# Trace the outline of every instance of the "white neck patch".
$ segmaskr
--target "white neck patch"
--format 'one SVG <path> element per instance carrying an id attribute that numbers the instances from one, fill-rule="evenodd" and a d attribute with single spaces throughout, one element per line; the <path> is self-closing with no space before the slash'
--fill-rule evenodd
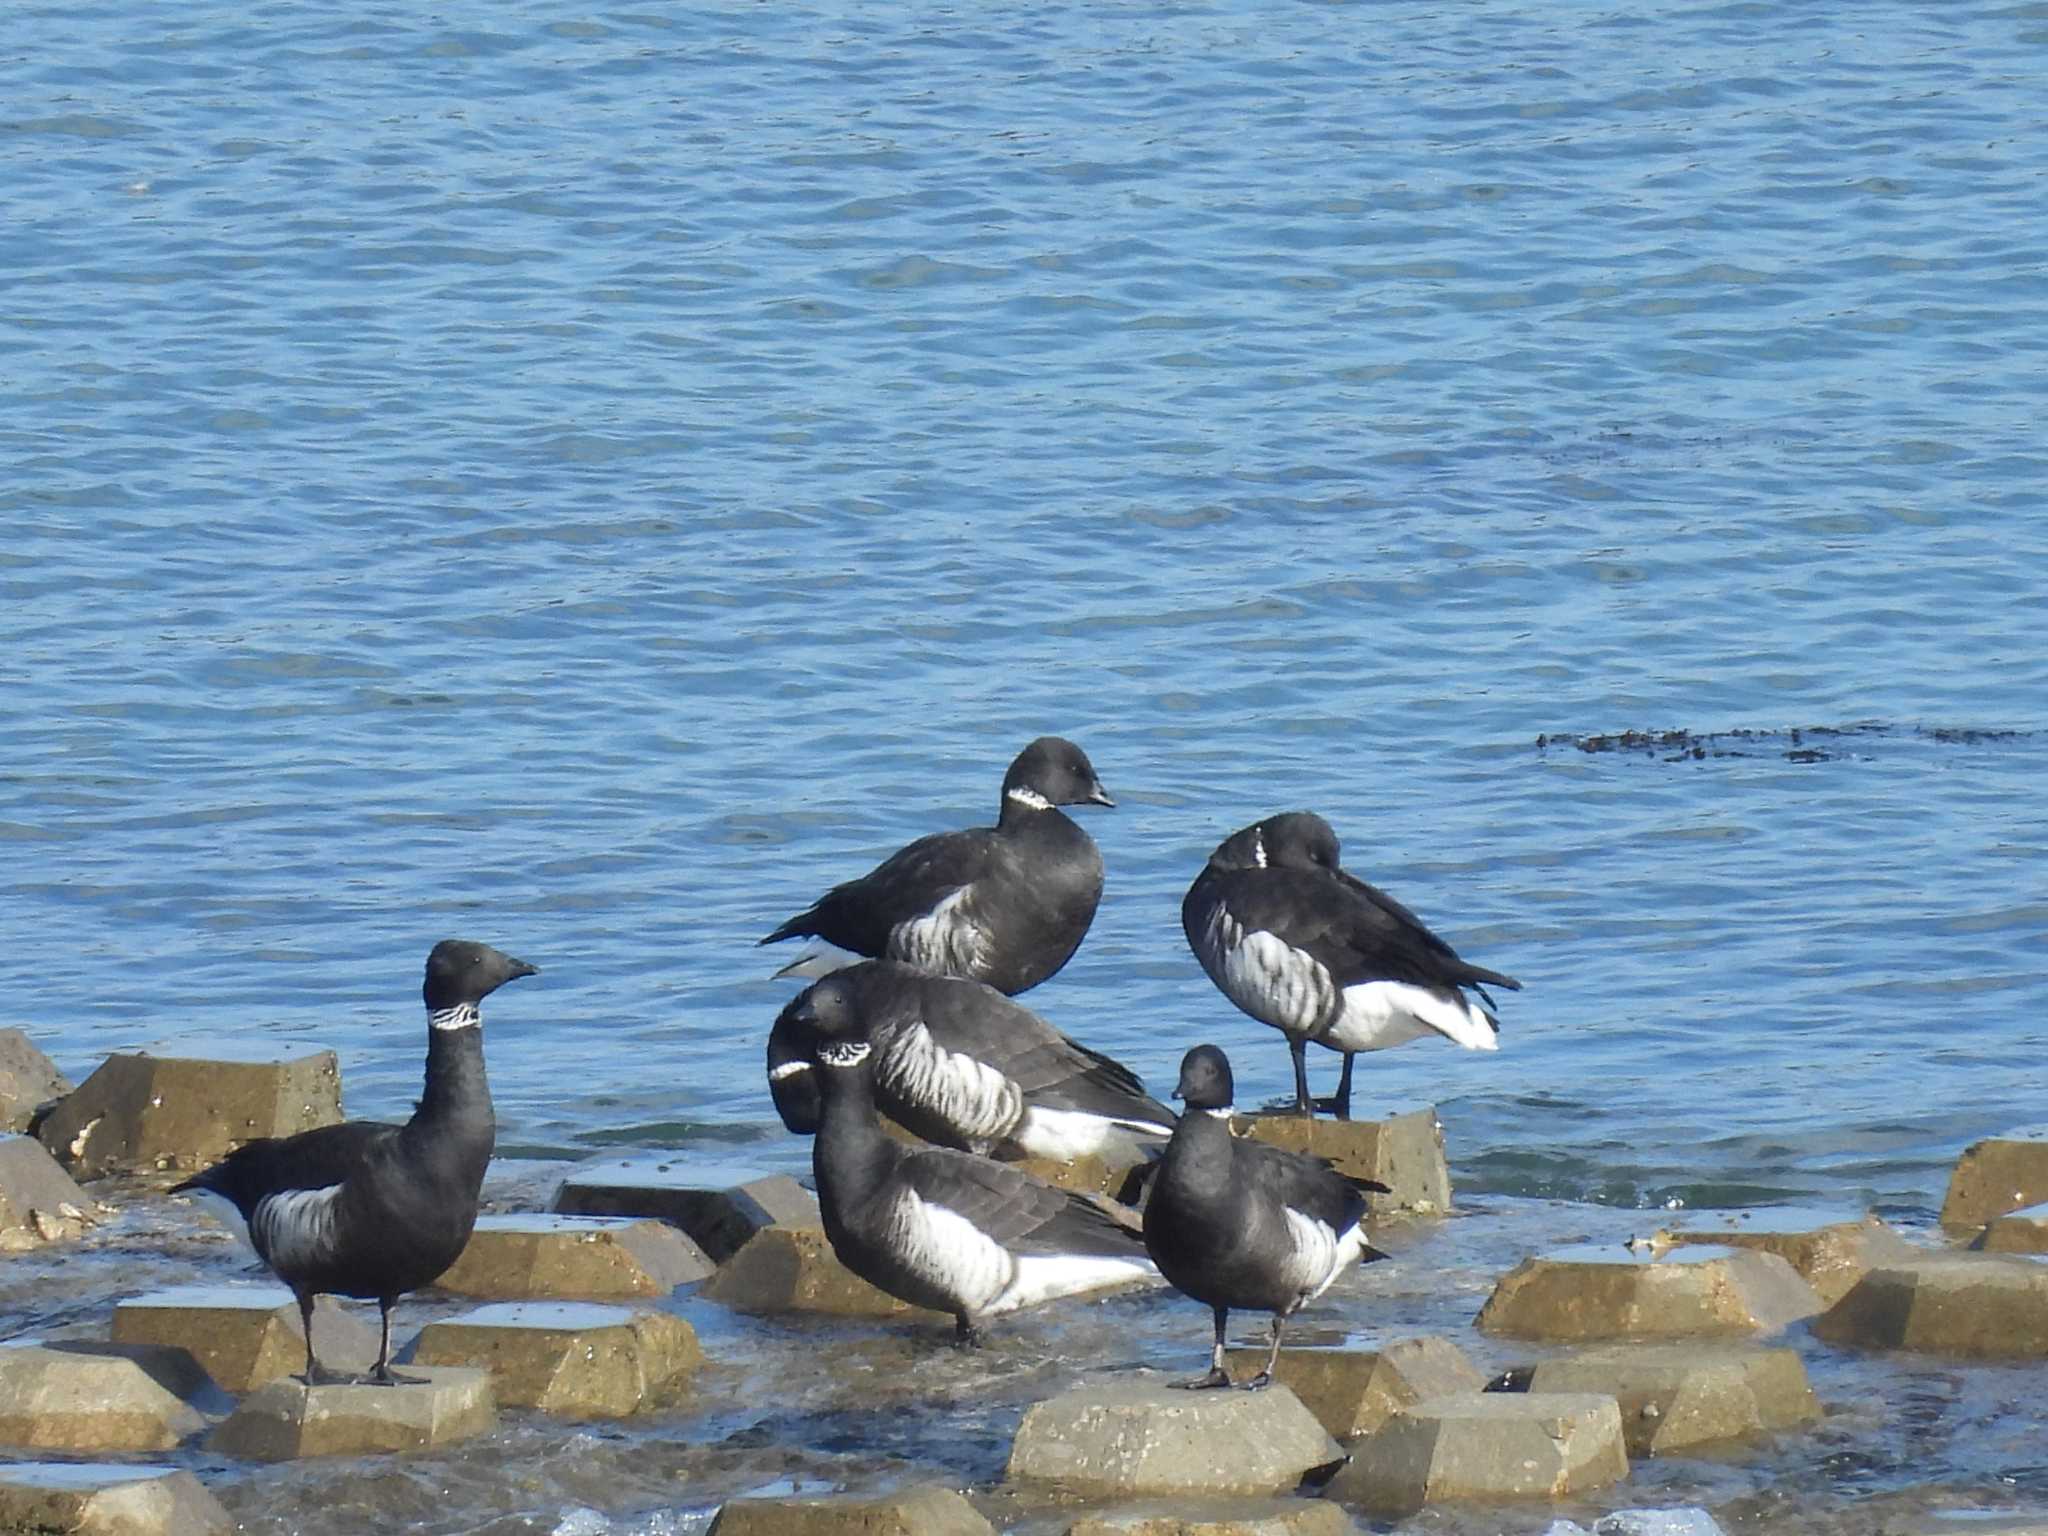
<path id="1" fill-rule="evenodd" d="M 801 1060 L 783 1062 L 769 1070 L 768 1077 L 771 1082 L 778 1082 L 803 1072 L 811 1070 L 809 1063 Z"/>
<path id="2" fill-rule="evenodd" d="M 829 1043 L 821 1047 L 818 1052 L 819 1061 L 825 1066 L 839 1068 L 855 1066 L 866 1060 L 872 1048 L 867 1041 L 839 1041 Z"/>
<path id="3" fill-rule="evenodd" d="M 1035 810 L 1052 810 L 1051 802 L 1038 792 L 1023 785 L 1006 790 L 1005 799 Z"/>
<path id="4" fill-rule="evenodd" d="M 1268 860 L 1263 838 L 1262 830 L 1255 830 L 1253 854 L 1256 868 L 1265 869 L 1268 865 Z"/>
<path id="5" fill-rule="evenodd" d="M 449 1008 L 429 1011 L 428 1018 L 430 1029 L 437 1031 L 453 1031 L 480 1027 L 481 1021 L 478 1006 L 472 1002 L 464 1002 Z"/>
<path id="6" fill-rule="evenodd" d="M 1234 1112 L 1234 1107 L 1229 1105 L 1218 1107 L 1205 1107 L 1198 1112 L 1227 1122 L 1233 1118 Z"/>

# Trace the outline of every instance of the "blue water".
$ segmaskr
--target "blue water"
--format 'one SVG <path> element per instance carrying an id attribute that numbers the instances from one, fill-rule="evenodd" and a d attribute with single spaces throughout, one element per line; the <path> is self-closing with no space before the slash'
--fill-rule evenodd
<path id="1" fill-rule="evenodd" d="M 1106 854 L 1109 893 L 1080 955 L 1028 1002 L 1165 1088 L 1188 1043 L 1224 1043 L 1248 1100 L 1287 1090 L 1285 1049 L 1207 985 L 1179 936 L 1178 898 L 1216 840 L 1264 812 L 1311 806 L 1339 827 L 1350 866 L 1412 904 L 1472 959 L 1520 976 L 1496 1057 L 1419 1044 L 1361 1062 L 1368 1104 L 1440 1104 L 1459 1188 L 1617 1203 L 1862 1199 L 1924 1215 L 1966 1140 L 2040 1117 L 2048 963 L 2041 776 L 2048 751 L 2048 338 L 2047 8 L 1998 4 L 845 6 L 119 5 L 15 5 L 0 66 L 0 997 L 74 1075 L 117 1046 L 233 1033 L 321 1040 L 342 1052 L 351 1113 L 403 1115 L 419 1079 L 419 963 L 445 933 L 489 939 L 543 967 L 488 1009 L 503 1145 L 516 1154 L 701 1143 L 800 1168 L 767 1102 L 760 1048 L 788 988 L 754 938 L 912 835 L 992 818 L 1002 766 L 1040 731 L 1082 741 L 1121 805 L 1083 816 Z M 1627 730 L 1713 732 L 1700 755 L 1551 741 Z"/>

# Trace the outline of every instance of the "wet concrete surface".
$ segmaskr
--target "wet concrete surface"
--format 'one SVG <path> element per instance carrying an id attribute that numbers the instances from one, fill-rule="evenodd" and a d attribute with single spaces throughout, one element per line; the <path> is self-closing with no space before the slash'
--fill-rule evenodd
<path id="1" fill-rule="evenodd" d="M 682 1290 L 666 1304 L 697 1330 L 709 1362 L 672 1406 L 618 1425 L 565 1424 L 514 1409 L 491 1434 L 441 1452 L 258 1466 L 208 1454 L 195 1442 L 155 1458 L 194 1471 L 250 1534 L 318 1536 L 400 1528 L 430 1533 L 662 1536 L 702 1529 L 724 1497 L 759 1491 L 876 1491 L 909 1481 L 963 1487 L 999 1528 L 1036 1536 L 1064 1531 L 1085 1507 L 998 1486 L 1014 1432 L 1026 1406 L 1079 1384 L 1153 1372 L 1172 1380 L 1197 1374 L 1207 1359 L 1208 1312 L 1162 1288 L 1076 1301 L 1000 1321 L 983 1351 L 956 1350 L 947 1327 L 926 1322 L 742 1316 Z M 2048 1512 L 2048 1394 L 2041 1367 L 1838 1351 L 1817 1341 L 1803 1323 L 1781 1339 L 1800 1353 L 1827 1415 L 1813 1428 L 1686 1459 L 1638 1461 L 1628 1479 L 1581 1501 L 1496 1507 L 1440 1506 L 1373 1530 L 1540 1533 L 1559 1515 L 1588 1524 L 1612 1509 L 1704 1504 L 1729 1531 L 1911 1532 L 1943 1509 Z M 1572 1243 L 1616 1244 L 1654 1229 L 1667 1213 L 1492 1198 L 1467 1202 L 1450 1219 L 1383 1222 L 1374 1239 L 1395 1258 L 1352 1272 L 1289 1327 L 1290 1343 L 1371 1347 L 1423 1332 L 1448 1335 L 1490 1376 L 1543 1350 L 1477 1333 L 1471 1322 L 1500 1276 L 1529 1254 Z M 91 1189 L 117 1212 L 75 1244 L 13 1257 L 0 1267 L 0 1312 L 7 1337 L 105 1338 L 117 1300 L 168 1286 L 250 1279 L 253 1259 L 192 1206 L 139 1181 L 106 1180 Z M 492 1171 L 488 1209 L 540 1209 L 563 1171 L 562 1164 L 506 1163 Z M 400 1304 L 399 1337 L 474 1303 L 429 1292 Z M 1233 1317 L 1232 1342 L 1263 1341 L 1265 1317 Z M 1940 1244 L 1931 1216 L 1912 1241 Z"/>

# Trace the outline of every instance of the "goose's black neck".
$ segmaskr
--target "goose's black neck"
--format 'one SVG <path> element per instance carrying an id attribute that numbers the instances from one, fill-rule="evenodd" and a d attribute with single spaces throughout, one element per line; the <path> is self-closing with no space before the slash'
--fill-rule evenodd
<path id="1" fill-rule="evenodd" d="M 1180 1188 L 1197 1190 L 1216 1189 L 1229 1184 L 1233 1167 L 1231 1147 L 1232 1136 L 1227 1110 L 1219 1112 L 1204 1108 L 1190 1108 L 1183 1113 L 1170 1139 L 1159 1177 Z"/>
<path id="2" fill-rule="evenodd" d="M 1013 833 L 1029 829 L 1045 833 L 1077 833 L 1080 829 L 1059 809 L 1034 792 L 1013 791 L 1004 793 L 999 813 L 998 828 Z"/>
<path id="3" fill-rule="evenodd" d="M 495 1121 L 484 1058 L 481 1024 L 477 1023 L 459 1027 L 430 1027 L 423 1094 L 406 1132 L 409 1141 L 451 1150 L 465 1165 L 473 1163 L 479 1180 L 495 1139 Z"/>
<path id="4" fill-rule="evenodd" d="M 814 1173 L 826 1206 L 841 1206 L 861 1200 L 884 1181 L 902 1153 L 881 1127 L 874 1103 L 872 1069 L 865 1065 L 855 1068 L 819 1066 L 822 1115 L 813 1148 Z"/>

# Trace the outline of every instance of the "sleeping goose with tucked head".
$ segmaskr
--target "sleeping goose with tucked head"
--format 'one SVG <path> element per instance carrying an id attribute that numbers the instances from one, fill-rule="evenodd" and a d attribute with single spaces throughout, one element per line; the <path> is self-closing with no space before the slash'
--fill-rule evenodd
<path id="1" fill-rule="evenodd" d="M 1330 1104 L 1340 1116 L 1349 1116 L 1354 1056 L 1434 1034 L 1471 1050 L 1497 1050 L 1498 1024 L 1486 986 L 1519 991 L 1519 981 L 1464 961 L 1405 905 L 1340 868 L 1338 837 L 1324 818 L 1304 811 L 1272 816 L 1234 833 L 1217 847 L 1183 899 L 1182 916 L 1188 943 L 1214 984 L 1245 1013 L 1284 1032 L 1292 1056 L 1298 1113 L 1312 1115 L 1304 1052 L 1310 1041 L 1344 1054 L 1338 1092 Z"/>
<path id="2" fill-rule="evenodd" d="M 257 1254 L 294 1292 L 306 1332 L 306 1384 L 349 1379 L 325 1372 L 315 1357 L 310 1329 L 314 1298 L 323 1292 L 378 1301 L 382 1345 L 370 1380 L 387 1385 L 403 1380 L 389 1369 L 391 1313 L 398 1297 L 429 1284 L 451 1266 L 469 1240 L 478 1211 L 481 1183 L 494 1145 L 495 1123 L 484 1061 L 479 1003 L 505 982 L 538 973 L 535 967 L 481 943 L 450 939 L 436 944 L 427 961 L 423 993 L 429 1029 L 424 1091 L 412 1118 L 403 1126 L 355 1120 L 286 1137 L 256 1139 L 174 1189 L 223 1198 L 234 1207 Z"/>
<path id="3" fill-rule="evenodd" d="M 764 945 L 796 936 L 814 936 L 844 955 L 897 959 L 930 973 L 970 978 L 1011 996 L 1035 986 L 1063 968 L 1093 921 L 1103 886 L 1103 862 L 1091 837 L 1058 808 L 1074 804 L 1115 805 L 1083 751 L 1069 740 L 1042 736 L 1017 755 L 1004 778 L 997 825 L 928 835 L 903 847 L 867 874 L 837 886 L 759 941 Z M 833 958 L 806 953 L 779 974 L 818 976 L 834 966 Z"/>
<path id="4" fill-rule="evenodd" d="M 1069 1160 L 1092 1154 L 1131 1164 L 1162 1150 L 1176 1120 L 1123 1065 L 1072 1040 L 1035 1013 L 980 982 L 925 974 L 898 961 L 863 961 L 819 980 L 782 1010 L 768 1038 L 768 1072 L 772 1096 L 786 1127 L 803 1135 L 817 1131 L 820 1095 L 812 1063 L 819 1026 L 872 1044 L 876 1103 L 883 1114 L 927 1141 L 968 1151 Z"/>
<path id="5" fill-rule="evenodd" d="M 876 1050 L 859 1025 L 843 1017 L 810 1018 L 821 1113 L 813 1148 L 813 1169 L 824 1229 L 838 1258 L 855 1274 L 900 1300 L 954 1315 L 959 1341 L 977 1343 L 985 1320 L 1047 1301 L 1157 1276 L 1138 1236 L 1093 1202 L 1043 1182 L 1010 1165 L 945 1147 L 909 1148 L 884 1132 L 876 1111 Z"/>

